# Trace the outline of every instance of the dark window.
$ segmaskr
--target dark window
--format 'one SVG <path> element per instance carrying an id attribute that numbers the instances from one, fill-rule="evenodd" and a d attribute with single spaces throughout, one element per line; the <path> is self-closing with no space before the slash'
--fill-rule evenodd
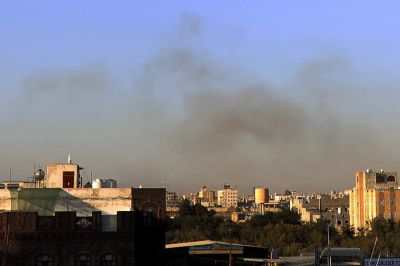
<path id="1" fill-rule="evenodd" d="M 52 266 L 54 265 L 53 261 L 53 257 L 49 255 L 45 254 L 41 255 L 36 258 L 36 264 L 34 265 L 39 266 Z"/>
<path id="2" fill-rule="evenodd" d="M 102 256 L 101 265 L 104 266 L 116 266 L 117 264 L 117 260 L 116 256 L 115 256 L 112 254 L 106 254 Z"/>
<path id="3" fill-rule="evenodd" d="M 72 171 L 66 171 L 64 172 L 63 173 L 63 188 L 73 188 L 74 186 L 74 172 Z"/>
<path id="4" fill-rule="evenodd" d="M 395 177 L 391 175 L 392 176 L 388 176 L 387 178 L 387 182 L 395 182 L 396 180 L 396 178 Z"/>
<path id="5" fill-rule="evenodd" d="M 376 176 L 376 183 L 385 183 L 385 176 L 386 175 L 382 174 L 377 173 Z"/>
<path id="6" fill-rule="evenodd" d="M 75 259 L 75 266 L 90 266 L 91 264 L 91 259 L 90 255 L 86 254 L 82 254 L 78 255 Z"/>

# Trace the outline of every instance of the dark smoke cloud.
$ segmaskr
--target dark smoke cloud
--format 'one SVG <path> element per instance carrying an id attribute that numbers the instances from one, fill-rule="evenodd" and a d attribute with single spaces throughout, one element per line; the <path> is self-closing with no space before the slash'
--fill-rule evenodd
<path id="1" fill-rule="evenodd" d="M 93 64 L 77 70 L 74 69 L 70 70 L 52 70 L 44 69 L 30 75 L 23 81 L 24 93 L 25 97 L 30 102 L 35 95 L 43 96 L 50 95 L 55 96 L 57 93 L 60 96 L 66 96 L 70 97 L 78 95 L 93 94 L 101 93 L 111 87 L 111 76 L 109 71 L 106 66 L 99 64 Z"/>
<path id="2" fill-rule="evenodd" d="M 195 37 L 201 34 L 202 28 L 202 20 L 200 16 L 199 16 L 195 13 L 187 12 L 185 12 L 181 14 L 181 19 L 177 24 L 175 28 L 175 34 L 176 34 L 180 37 L 188 37 L 193 36 Z"/>
<path id="3" fill-rule="evenodd" d="M 297 136 L 303 134 L 305 115 L 303 109 L 292 101 L 282 99 L 278 96 L 262 87 L 244 88 L 236 92 L 223 92 L 212 90 L 199 92 L 195 95 L 188 96 L 185 103 L 186 107 L 186 116 L 177 133 L 179 136 L 179 147 L 183 150 L 190 152 L 190 150 L 198 150 L 211 151 L 231 147 L 242 138 L 251 138 L 255 141 L 263 143 L 291 141 L 297 139 Z"/>
<path id="4" fill-rule="evenodd" d="M 145 147 L 140 163 L 144 168 L 140 175 L 152 178 L 164 176 L 174 188 L 179 184 L 199 186 L 203 184 L 215 186 L 226 181 L 246 189 L 252 186 L 262 184 L 282 189 L 286 187 L 303 190 L 318 189 L 329 189 L 325 184 L 329 183 L 331 188 L 343 188 L 352 183 L 352 172 L 372 160 L 366 160 L 369 148 L 379 154 L 378 145 L 373 137 L 373 133 L 363 125 L 353 125 L 332 108 L 342 106 L 340 102 L 335 101 L 320 108 L 327 98 L 323 95 L 310 93 L 319 87 L 309 87 L 312 79 L 320 80 L 318 86 L 324 86 L 325 76 L 338 75 L 330 72 L 338 69 L 321 67 L 320 73 L 311 69 L 309 64 L 299 71 L 302 81 L 298 93 L 307 95 L 306 100 L 297 101 L 294 97 L 284 95 L 264 84 L 258 84 L 255 78 L 253 86 L 250 78 L 225 69 L 204 54 L 200 55 L 187 49 L 181 51 L 173 50 L 168 54 L 165 50 L 149 62 L 144 69 L 140 84 L 145 85 L 149 83 L 143 81 L 151 80 L 154 90 L 172 89 L 167 92 L 172 94 L 177 87 L 183 99 L 181 114 L 176 118 L 166 118 L 167 111 L 151 104 L 157 101 L 150 97 L 146 104 L 147 108 L 160 111 L 146 118 L 145 136 L 153 136 L 157 147 L 146 159 Z M 154 83 L 173 80 L 172 86 L 165 87 Z M 328 95 L 334 90 L 327 82 L 324 95 Z M 342 169 L 344 175 L 330 169 Z M 142 86 L 143 91 L 149 87 Z M 146 137 L 140 141 L 146 142 Z M 336 62 L 331 64 L 340 65 Z"/>
<path id="5" fill-rule="evenodd" d="M 144 64 L 140 72 L 135 74 L 132 91 L 128 94 L 113 82 L 112 74 L 106 67 L 97 65 L 74 70 L 37 72 L 26 78 L 20 99 L 29 100 L 30 108 L 39 100 L 47 105 L 36 110 L 34 114 L 42 114 L 46 119 L 38 130 L 33 123 L 25 122 L 5 132 L 7 143 L 0 142 L 4 149 L 11 149 L 9 157 L 24 163 L 38 159 L 44 162 L 52 162 L 69 153 L 74 154 L 79 162 L 96 173 L 96 177 L 118 177 L 121 184 L 130 185 L 160 186 L 162 181 L 169 189 L 181 192 L 195 190 L 201 185 L 217 188 L 228 182 L 248 194 L 253 186 L 264 185 L 278 191 L 287 188 L 302 191 L 311 191 L 350 188 L 353 184 L 352 176 L 355 171 L 368 167 L 395 167 L 394 151 L 387 142 L 391 135 L 385 135 L 385 139 L 379 137 L 380 130 L 370 125 L 362 115 L 355 97 L 359 95 L 359 88 L 354 86 L 354 81 L 346 82 L 352 72 L 352 65 L 342 57 L 337 55 L 317 58 L 305 63 L 298 71 L 292 88 L 276 88 L 247 73 L 246 67 L 233 67 L 224 62 L 216 61 L 208 49 L 197 49 L 190 41 L 178 42 L 189 36 L 193 39 L 201 37 L 203 27 L 200 18 L 186 13 L 172 32 L 173 40 L 168 39 L 158 53 Z M 66 113 L 68 102 L 78 93 L 83 104 Z M 19 153 L 25 147 L 42 151 L 39 155 L 33 152 L 23 155 Z M 9 160 L 3 156 L 2 168 L 6 169 Z M 15 134 L 16 128 L 21 132 L 30 132 L 29 136 L 23 133 Z M 22 115 L 30 116 L 25 109 Z M 48 106 L 55 108 L 48 113 Z"/>

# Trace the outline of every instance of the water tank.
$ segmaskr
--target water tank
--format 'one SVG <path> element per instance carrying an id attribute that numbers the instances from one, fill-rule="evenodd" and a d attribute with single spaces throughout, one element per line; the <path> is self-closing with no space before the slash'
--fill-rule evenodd
<path id="1" fill-rule="evenodd" d="M 93 180 L 92 184 L 92 188 L 100 188 L 102 187 L 102 183 L 100 179 L 97 179 Z"/>
<path id="2" fill-rule="evenodd" d="M 34 177 L 35 181 L 42 181 L 45 177 L 45 172 L 41 169 L 40 168 L 34 172 Z"/>
<path id="3" fill-rule="evenodd" d="M 254 197 L 255 195 L 255 203 L 258 204 L 263 204 L 268 202 L 269 200 L 269 193 L 268 189 L 260 186 L 255 188 Z"/>
<path id="4" fill-rule="evenodd" d="M 92 184 L 92 188 L 117 188 L 117 181 L 113 179 L 95 179 Z"/>

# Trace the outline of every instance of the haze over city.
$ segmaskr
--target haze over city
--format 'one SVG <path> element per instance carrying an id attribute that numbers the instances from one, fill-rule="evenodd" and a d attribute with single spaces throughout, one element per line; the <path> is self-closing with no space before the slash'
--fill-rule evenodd
<path id="1" fill-rule="evenodd" d="M 397 171 L 400 167 L 398 156 L 399 77 L 396 72 L 399 67 L 398 2 L 375 3 L 367 1 L 320 3 L 316 1 L 256 1 L 251 5 L 238 1 L 230 1 L 230 5 L 208 1 L 195 2 L 172 1 L 120 1 L 118 5 L 103 1 L 69 1 L 59 2 L 1 1 L 0 6 L 0 70 L 0 150 L 0 177 L 7 180 L 11 165 L 13 177 L 23 179 L 31 175 L 34 163 L 46 164 L 66 160 L 68 154 L 97 178 L 111 177 L 126 185 L 165 186 L 176 191 L 196 190 L 202 185 L 219 187 L 226 182 L 247 193 L 256 185 L 268 186 L 273 190 L 325 191 L 353 187 L 355 171 L 371 167 Z"/>

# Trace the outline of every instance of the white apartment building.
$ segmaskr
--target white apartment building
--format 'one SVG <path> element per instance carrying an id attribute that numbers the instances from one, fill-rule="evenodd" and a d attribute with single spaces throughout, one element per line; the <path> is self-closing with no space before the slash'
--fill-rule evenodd
<path id="1" fill-rule="evenodd" d="M 226 207 L 226 208 L 233 207 L 237 207 L 238 205 L 238 191 L 237 189 L 233 189 L 229 186 L 231 185 L 224 185 L 224 189 L 222 190 L 218 190 L 217 193 L 217 202 L 219 206 Z"/>

